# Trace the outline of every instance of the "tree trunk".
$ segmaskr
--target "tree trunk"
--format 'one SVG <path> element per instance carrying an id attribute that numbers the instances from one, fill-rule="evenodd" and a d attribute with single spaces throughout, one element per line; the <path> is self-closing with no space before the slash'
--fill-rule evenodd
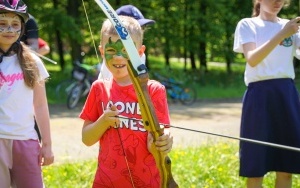
<path id="1" fill-rule="evenodd" d="M 56 43 L 58 51 L 59 57 L 59 59 L 61 71 L 63 71 L 65 67 L 65 63 L 63 49 L 63 42 L 62 42 L 59 30 L 57 30 L 55 31 L 56 39 Z M 56 10 L 58 6 L 58 2 L 57 0 L 53 0 L 53 6 Z"/>
<path id="2" fill-rule="evenodd" d="M 163 54 L 164 52 L 165 62 L 167 67 L 170 67 L 170 60 L 169 62 L 170 54 L 170 42 L 169 37 L 170 39 L 169 28 L 170 30 L 168 22 L 170 20 L 165 20 L 164 25 L 164 36 L 165 40 L 164 49 Z M 170 10 L 169 12 L 170 5 L 169 7 L 169 2 L 168 0 L 164 0 L 164 6 L 166 18 L 168 14 L 169 15 Z"/>
<path id="3" fill-rule="evenodd" d="M 61 39 L 60 33 L 57 29 L 56 32 L 56 39 L 58 50 L 59 57 L 60 61 L 60 66 L 62 71 L 64 71 L 65 67 L 64 53 L 63 50 L 63 43 Z"/>
<path id="4" fill-rule="evenodd" d="M 234 55 L 232 49 L 232 42 L 229 41 L 231 40 L 229 40 L 224 44 L 226 45 L 225 48 L 224 52 L 225 52 L 226 65 L 227 69 L 227 73 L 230 74 L 232 73 L 231 66 L 231 62 L 233 61 L 233 57 Z M 231 37 L 232 33 L 228 31 L 230 30 L 226 29 L 226 38 L 228 39 Z"/>
<path id="5" fill-rule="evenodd" d="M 184 49 L 183 57 L 184 59 L 184 71 L 188 70 L 187 69 L 187 52 L 185 47 Z"/>
<path id="6" fill-rule="evenodd" d="M 195 70 L 196 68 L 196 64 L 195 55 L 193 51 L 190 51 L 190 56 L 191 66 L 192 70 Z"/>
<path id="7" fill-rule="evenodd" d="M 75 22 L 77 22 L 78 25 L 80 25 L 80 23 L 78 23 L 80 15 L 79 8 L 81 5 L 79 1 L 77 0 L 68 0 L 67 10 L 67 14 L 74 18 Z M 76 40 L 72 40 L 71 38 L 70 42 L 71 50 L 72 63 L 73 62 L 77 61 L 82 62 L 83 58 L 83 57 L 81 54 L 81 44 Z"/>
<path id="8" fill-rule="evenodd" d="M 206 28 L 205 29 L 206 25 L 205 23 L 207 21 L 205 20 L 206 16 L 206 12 L 207 6 L 205 1 L 201 1 L 200 4 L 199 13 L 203 15 L 199 17 L 198 23 L 202 23 L 203 24 L 199 24 L 200 29 L 201 37 L 199 44 L 199 48 L 198 53 L 200 64 L 200 70 L 205 72 L 209 71 L 207 69 L 206 50 L 206 32 L 205 34 Z"/>

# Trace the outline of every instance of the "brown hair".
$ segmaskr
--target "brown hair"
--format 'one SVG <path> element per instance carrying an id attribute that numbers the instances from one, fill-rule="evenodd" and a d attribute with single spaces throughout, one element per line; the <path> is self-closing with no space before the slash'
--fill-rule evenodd
<path id="1" fill-rule="evenodd" d="M 19 62 L 20 66 L 22 70 L 25 84 L 30 88 L 33 89 L 36 82 L 37 83 L 39 80 L 40 74 L 36 63 L 32 55 L 31 49 L 25 44 L 22 42 L 17 42 L 12 45 L 16 45 L 15 49 L 12 49 L 16 52 Z M 26 23 L 22 22 L 22 28 L 21 32 L 20 37 L 24 34 L 25 30 L 25 24 Z"/>
<path id="2" fill-rule="evenodd" d="M 258 0 L 253 0 L 253 4 L 252 17 L 255 17 L 259 15 L 260 11 L 260 2 L 259 4 Z M 284 6 L 282 7 L 288 7 L 290 3 L 290 0 L 285 0 L 284 2 Z"/>
<path id="3" fill-rule="evenodd" d="M 22 43 L 18 43 L 19 47 L 16 53 L 19 61 L 19 63 L 23 73 L 25 83 L 28 87 L 33 89 L 35 85 L 39 80 L 40 75 L 39 72 L 37 65 L 34 59 L 33 59 L 31 50 L 26 45 Z"/>

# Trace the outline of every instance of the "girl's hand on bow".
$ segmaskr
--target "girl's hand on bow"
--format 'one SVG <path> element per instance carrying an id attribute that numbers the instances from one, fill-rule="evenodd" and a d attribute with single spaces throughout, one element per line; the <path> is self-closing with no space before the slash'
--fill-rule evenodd
<path id="1" fill-rule="evenodd" d="M 164 129 L 164 134 L 157 139 L 154 144 L 152 141 L 154 141 L 153 136 L 149 131 L 148 134 L 148 150 L 149 150 L 151 154 L 154 148 L 155 149 L 161 152 L 166 155 L 171 151 L 173 143 L 173 137 L 170 133 L 169 129 Z M 156 147 L 152 147 L 152 144 L 153 144 Z"/>
<path id="2" fill-rule="evenodd" d="M 117 117 L 119 113 L 116 106 L 115 107 L 114 105 L 109 108 L 105 110 L 101 118 L 105 121 L 105 124 L 109 127 L 107 128 L 114 127 L 118 127 L 120 123 L 120 121 L 118 117 Z"/>

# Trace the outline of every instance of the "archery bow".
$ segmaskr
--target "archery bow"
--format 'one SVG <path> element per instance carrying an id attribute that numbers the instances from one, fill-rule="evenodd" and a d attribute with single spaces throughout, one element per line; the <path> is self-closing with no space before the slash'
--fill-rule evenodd
<path id="1" fill-rule="evenodd" d="M 149 96 L 147 84 L 149 77 L 146 66 L 141 62 L 139 55 L 135 46 L 126 28 L 122 24 L 114 10 L 107 1 L 103 0 L 95 0 L 105 14 L 114 26 L 117 32 L 120 37 L 129 57 L 130 61 L 128 62 L 129 66 L 127 66 L 130 77 L 133 83 L 134 88 L 136 92 L 142 116 L 144 127 L 149 132 L 153 135 L 154 141 L 160 136 L 164 134 L 164 128 L 160 126 L 157 118 L 155 112 L 150 96 Z M 156 150 L 155 146 L 156 145 L 152 144 L 152 149 L 154 158 L 156 162 L 156 165 L 160 173 L 160 188 L 173 187 L 178 187 L 172 176 L 171 169 L 171 161 L 169 157 Z"/>

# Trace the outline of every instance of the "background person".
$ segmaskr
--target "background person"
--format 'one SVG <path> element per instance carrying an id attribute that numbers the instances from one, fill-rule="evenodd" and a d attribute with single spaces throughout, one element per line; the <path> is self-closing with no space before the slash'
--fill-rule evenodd
<path id="1" fill-rule="evenodd" d="M 38 29 L 38 25 L 34 17 L 30 14 L 29 13 L 29 18 L 25 25 L 25 28 L 24 33 L 21 38 L 21 42 L 22 41 L 33 50 L 37 52 L 39 48 L 39 44 L 38 40 L 39 36 Z"/>
<path id="2" fill-rule="evenodd" d="M 38 48 L 37 52 L 40 54 L 44 56 L 50 53 L 50 48 L 47 42 L 42 39 L 43 38 L 38 38 Z"/>
<path id="3" fill-rule="evenodd" d="M 145 18 L 139 9 L 132 5 L 124 5 L 117 9 L 116 12 L 119 15 L 128 16 L 136 19 L 144 31 L 146 28 L 146 26 L 150 25 L 155 23 L 155 21 L 150 19 Z M 98 79 L 102 79 L 111 78 L 112 76 L 105 64 L 104 60 L 101 64 L 100 73 L 98 77 Z M 143 54 L 141 57 L 141 61 L 145 64 L 146 60 L 146 57 L 144 53 Z"/>
<path id="4" fill-rule="evenodd" d="M 253 18 L 243 18 L 237 25 L 234 40 L 234 51 L 243 53 L 247 62 L 244 77 L 247 90 L 244 95 L 241 122 L 241 137 L 300 148 L 300 108 L 299 95 L 294 83 L 295 74 L 293 64 L 293 58 L 294 50 L 300 46 L 299 25 L 300 17 L 289 20 L 277 17 L 283 6 L 287 5 L 290 2 L 286 0 L 254 0 Z M 276 148 L 245 142 L 240 142 L 240 176 L 247 177 L 247 187 L 251 188 L 262 187 L 263 179 L 265 174 L 272 171 L 276 172 L 275 188 L 288 188 L 292 187 L 292 173 L 300 174 L 300 153 L 280 148 Z"/>
<path id="5" fill-rule="evenodd" d="M 1 59 L 0 68 L 0 146 L 0 187 L 6 188 L 13 187 L 25 187 L 40 188 L 44 187 L 43 183 L 41 165 L 48 165 L 52 164 L 54 160 L 50 130 L 50 125 L 49 114 L 45 86 L 45 81 L 49 75 L 40 58 L 33 54 L 27 46 L 20 42 L 25 23 L 28 19 L 27 6 L 20 0 L 2 0 L 0 3 L 0 55 Z M 39 142 L 37 133 L 34 128 L 34 117 L 35 117 L 40 129 L 42 137 L 41 144 Z"/>

